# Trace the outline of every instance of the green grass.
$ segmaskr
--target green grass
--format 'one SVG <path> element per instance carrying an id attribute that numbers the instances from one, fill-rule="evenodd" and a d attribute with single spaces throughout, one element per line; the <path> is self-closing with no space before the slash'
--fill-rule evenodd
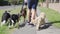
<path id="1" fill-rule="evenodd" d="M 4 27 L 0 27 L 0 34 L 6 34 L 7 30 L 6 32 L 6 26 L 2 26 Z"/>
<path id="2" fill-rule="evenodd" d="M 46 16 L 49 21 L 53 23 L 54 26 L 60 28 L 60 13 L 56 11 L 49 8 L 47 8 L 43 7 L 45 8 L 41 7 L 40 8 L 41 11 L 46 13 Z"/>
<path id="3" fill-rule="evenodd" d="M 14 29 L 9 29 L 8 26 L 4 25 L 6 26 L 2 26 L 2 28 L 0 25 L 0 34 L 11 34 L 13 30 L 14 32 Z M 20 8 L 15 8 L 17 9 L 12 9 L 10 13 L 13 14 L 21 13 L 20 12 Z M 0 24 L 1 22 L 2 14 L 3 14 L 5 10 L 0 10 Z"/>

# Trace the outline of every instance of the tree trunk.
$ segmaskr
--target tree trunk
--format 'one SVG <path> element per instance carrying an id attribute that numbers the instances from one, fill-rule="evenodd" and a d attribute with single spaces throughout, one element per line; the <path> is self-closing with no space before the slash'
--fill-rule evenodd
<path id="1" fill-rule="evenodd" d="M 59 0 L 59 4 L 60 2 L 60 0 Z"/>
<path id="2" fill-rule="evenodd" d="M 54 3 L 56 3 L 56 0 L 54 0 Z"/>
<path id="3" fill-rule="evenodd" d="M 41 5 L 43 8 L 43 0 L 41 0 Z"/>
<path id="4" fill-rule="evenodd" d="M 43 8 L 43 2 L 41 2 L 42 6 Z"/>
<path id="5" fill-rule="evenodd" d="M 51 0 L 51 4 L 53 1 Z"/>
<path id="6" fill-rule="evenodd" d="M 46 0 L 46 6 L 48 9 L 49 5 L 49 0 Z"/>

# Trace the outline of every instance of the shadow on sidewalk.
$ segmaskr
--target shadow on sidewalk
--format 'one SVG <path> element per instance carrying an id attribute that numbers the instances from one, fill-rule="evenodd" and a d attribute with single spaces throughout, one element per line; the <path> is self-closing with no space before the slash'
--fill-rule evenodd
<path id="1" fill-rule="evenodd" d="M 52 22 L 48 22 L 52 24 L 56 23 L 60 23 L 60 21 L 54 21 Z"/>
<path id="2" fill-rule="evenodd" d="M 60 23 L 60 21 L 55 21 L 46 23 L 45 24 L 44 26 L 39 28 L 40 29 L 46 29 L 50 27 L 51 25 L 52 27 L 52 24 L 56 23 Z"/>
<path id="3" fill-rule="evenodd" d="M 39 31 L 40 29 L 43 30 L 41 29 L 46 29 L 50 27 L 51 26 L 53 25 L 50 23 L 44 23 L 46 24 L 41 27 L 39 27 Z"/>
<path id="4" fill-rule="evenodd" d="M 19 25 L 18 29 L 24 27 L 26 24 L 26 22 L 23 22 L 23 23 Z"/>

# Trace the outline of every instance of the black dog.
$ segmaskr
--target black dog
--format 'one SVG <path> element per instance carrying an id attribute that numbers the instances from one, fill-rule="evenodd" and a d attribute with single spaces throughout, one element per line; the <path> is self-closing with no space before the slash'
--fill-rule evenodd
<path id="1" fill-rule="evenodd" d="M 16 22 L 19 22 L 20 14 L 12 14 L 10 17 L 10 25 L 15 26 Z"/>
<path id="2" fill-rule="evenodd" d="M 8 20 L 10 17 L 10 13 L 9 13 L 6 11 L 5 11 L 2 16 L 2 18 L 1 23 L 2 21 L 1 25 L 5 24 Z"/>
<path id="3" fill-rule="evenodd" d="M 26 8 L 22 9 L 20 12 L 21 16 L 25 17 L 24 18 L 24 22 L 25 22 L 26 14 L 27 10 L 26 12 Z"/>

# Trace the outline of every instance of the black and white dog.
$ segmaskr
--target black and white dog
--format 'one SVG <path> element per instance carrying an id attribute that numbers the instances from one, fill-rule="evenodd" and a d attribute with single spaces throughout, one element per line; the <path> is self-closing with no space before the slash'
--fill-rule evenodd
<path id="1" fill-rule="evenodd" d="M 19 22 L 20 14 L 13 14 L 10 16 L 10 20 L 9 27 L 12 25 L 13 26 L 15 26 L 16 22 Z"/>
<path id="2" fill-rule="evenodd" d="M 2 16 L 2 18 L 1 23 L 2 21 L 1 25 L 5 24 L 8 20 L 10 17 L 10 13 L 7 11 L 5 11 Z"/>

